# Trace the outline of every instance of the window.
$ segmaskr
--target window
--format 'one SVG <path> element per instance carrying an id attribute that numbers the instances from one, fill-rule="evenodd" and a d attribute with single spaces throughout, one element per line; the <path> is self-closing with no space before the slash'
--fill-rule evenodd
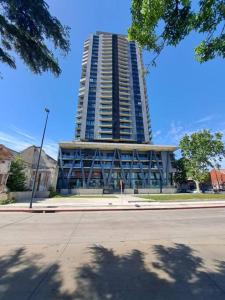
<path id="1" fill-rule="evenodd" d="M 101 134 L 101 138 L 112 138 L 112 135 L 111 134 L 107 134 L 103 133 L 105 134 Z"/>

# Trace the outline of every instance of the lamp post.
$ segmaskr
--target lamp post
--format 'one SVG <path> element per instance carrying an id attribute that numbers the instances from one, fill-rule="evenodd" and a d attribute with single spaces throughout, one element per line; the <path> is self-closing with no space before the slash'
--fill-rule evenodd
<path id="1" fill-rule="evenodd" d="M 35 174 L 32 190 L 32 193 L 30 201 L 30 206 L 28 207 L 32 208 L 32 204 L 35 193 L 36 185 L 36 183 L 39 167 L 41 155 L 45 133 L 47 125 L 48 117 L 50 110 L 46 108 L 45 109 L 46 115 L 46 119 L 43 133 L 42 138 L 40 149 L 40 150 L 37 163 Z"/>

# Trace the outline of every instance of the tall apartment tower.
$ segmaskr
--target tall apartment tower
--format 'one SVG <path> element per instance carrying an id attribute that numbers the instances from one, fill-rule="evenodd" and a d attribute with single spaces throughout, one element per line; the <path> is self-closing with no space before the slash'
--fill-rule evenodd
<path id="1" fill-rule="evenodd" d="M 115 34 L 103 32 L 98 32 L 89 36 L 84 44 L 81 75 L 78 102 L 75 139 L 82 141 L 98 141 L 117 142 L 140 143 L 151 143 L 151 132 L 148 103 L 141 52 L 136 42 L 129 41 L 125 35 Z"/>
<path id="2" fill-rule="evenodd" d="M 102 32 L 98 32 L 89 36 L 84 44 L 76 123 L 75 140 L 59 143 L 59 152 L 58 163 L 59 169 L 57 187 L 60 193 L 98 194 L 118 192 L 122 189 L 127 193 L 158 193 L 163 191 L 169 193 L 174 191 L 173 180 L 173 152 L 178 148 L 170 145 L 165 146 L 152 144 L 149 112 L 141 51 L 136 43 L 128 40 L 125 35 Z"/>

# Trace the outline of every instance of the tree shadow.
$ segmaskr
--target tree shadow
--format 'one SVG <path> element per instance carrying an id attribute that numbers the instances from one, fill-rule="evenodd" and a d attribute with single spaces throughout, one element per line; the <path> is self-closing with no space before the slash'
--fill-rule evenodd
<path id="1" fill-rule="evenodd" d="M 145 263 L 145 254 L 138 250 L 133 250 L 129 253 L 124 255 L 117 255 L 112 249 L 108 249 L 101 246 L 95 246 L 90 248 L 93 259 L 91 263 L 82 266 L 76 275 L 76 281 L 79 284 L 73 299 L 86 300 L 105 300 L 109 299 L 118 300 L 146 300 L 155 299 L 153 300 L 170 299 L 188 300 L 197 299 L 212 300 L 225 299 L 225 290 L 217 282 L 225 282 L 225 262 L 218 262 L 217 272 L 207 272 L 204 268 L 204 263 L 202 259 L 196 255 L 190 247 L 182 244 L 176 244 L 172 247 L 167 247 L 160 245 L 153 246 L 153 252 L 156 258 L 154 262 Z"/>
<path id="2" fill-rule="evenodd" d="M 44 265 L 40 265 L 41 255 L 37 255 L 29 256 L 24 248 L 17 249 L 6 256 L 0 257 L 0 300 L 22 300 L 26 299 L 39 300 L 61 299 L 70 300 L 151 300 L 190 300 L 194 299 L 215 300 L 225 300 L 225 261 L 215 261 L 215 271 L 207 271 L 206 264 L 197 254 L 193 249 L 186 245 L 180 244 L 175 244 L 170 247 L 160 245 L 156 245 L 149 249 L 149 254 L 136 249 L 122 255 L 117 254 L 113 249 L 109 249 L 102 246 L 94 246 L 89 249 L 92 259 L 90 263 L 82 265 L 81 267 L 74 269 L 74 287 L 76 286 L 75 292 L 63 292 L 63 279 L 60 272 L 60 265 L 57 263 Z"/>
<path id="3" fill-rule="evenodd" d="M 36 263 L 43 255 L 38 255 L 28 256 L 26 253 L 25 248 L 20 248 L 7 255 L 0 258 L 0 300 L 8 300 L 41 299 L 64 299 L 68 300 L 71 299 L 69 295 L 60 291 L 60 288 L 62 284 L 60 279 L 58 275 L 59 266 L 56 264 L 49 264 L 40 266 Z"/>

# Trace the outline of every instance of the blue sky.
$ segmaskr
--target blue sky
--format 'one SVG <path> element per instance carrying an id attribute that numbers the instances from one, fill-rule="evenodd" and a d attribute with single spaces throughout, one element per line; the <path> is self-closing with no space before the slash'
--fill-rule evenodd
<path id="1" fill-rule="evenodd" d="M 62 23 L 71 27 L 71 51 L 65 59 L 58 53 L 62 74 L 59 78 L 55 78 L 52 74 L 46 73 L 40 76 L 32 74 L 18 58 L 16 72 L 5 65 L 1 64 L 0 68 L 3 78 L 0 82 L 0 142 L 16 150 L 21 150 L 31 144 L 39 145 L 44 124 L 44 108 L 47 107 L 51 110 L 46 134 L 45 149 L 50 155 L 56 156 L 58 141 L 72 140 L 74 135 L 76 104 L 79 84 L 83 43 L 89 34 L 98 30 L 119 33 L 126 33 L 130 23 L 130 0 L 68 0 L 64 1 L 48 0 L 51 13 L 59 18 Z M 225 61 L 219 58 L 204 64 L 200 64 L 195 61 L 193 50 L 200 40 L 200 36 L 192 35 L 175 48 L 166 48 L 157 62 L 157 67 L 150 70 L 150 73 L 146 79 L 149 98 L 154 144 L 178 144 L 180 138 L 185 134 L 201 129 L 206 128 L 225 133 L 225 120 L 224 116 L 225 106 Z M 144 63 L 148 63 L 151 55 L 144 53 Z"/>

